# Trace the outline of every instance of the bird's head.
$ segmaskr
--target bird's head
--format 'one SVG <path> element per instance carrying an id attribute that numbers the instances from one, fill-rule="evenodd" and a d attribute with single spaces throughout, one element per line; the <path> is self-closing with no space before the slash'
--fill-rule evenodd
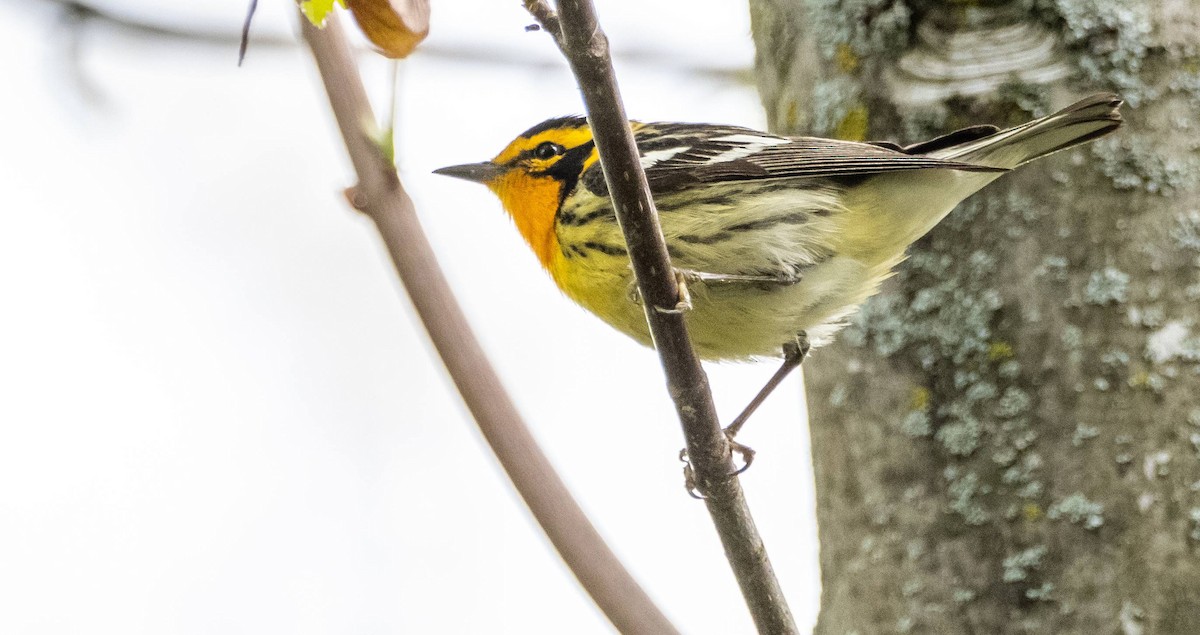
<path id="1" fill-rule="evenodd" d="M 582 172 L 598 160 L 590 129 L 584 117 L 572 116 L 548 120 L 522 133 L 492 160 L 440 168 L 435 173 L 484 184 L 498 196 L 520 231 L 545 266 L 555 245 L 554 219 L 562 201 L 574 187 Z"/>

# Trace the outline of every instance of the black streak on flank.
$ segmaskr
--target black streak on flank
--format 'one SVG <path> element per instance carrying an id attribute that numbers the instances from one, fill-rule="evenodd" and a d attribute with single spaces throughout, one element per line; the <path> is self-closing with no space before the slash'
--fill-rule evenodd
<path id="1" fill-rule="evenodd" d="M 587 253 L 577 245 L 571 244 L 573 245 L 561 245 L 560 249 L 564 256 L 569 259 L 576 257 L 576 256 L 584 258 L 588 257 Z"/>
<path id="2" fill-rule="evenodd" d="M 581 244 L 584 249 L 594 250 L 610 256 L 626 256 L 627 252 L 626 248 L 590 241 Z"/>
<path id="3" fill-rule="evenodd" d="M 695 244 L 712 244 L 724 241 L 732 238 L 732 232 L 728 231 L 723 231 L 704 236 L 687 234 L 678 236 L 678 240 L 688 243 Z"/>
<path id="4" fill-rule="evenodd" d="M 733 207 L 735 203 L 733 196 L 716 196 L 704 199 L 704 204 L 708 205 L 726 207 Z"/>
<path id="5" fill-rule="evenodd" d="M 668 213 L 683 209 L 702 206 L 707 207 L 732 208 L 736 206 L 736 200 L 734 196 L 730 195 L 719 195 L 715 196 L 706 196 L 701 199 L 682 199 L 673 197 L 660 203 L 656 201 L 657 211 L 661 213 Z"/>
<path id="6" fill-rule="evenodd" d="M 768 228 L 780 224 L 804 224 L 808 219 L 808 213 L 795 213 L 786 215 L 756 220 L 727 227 L 727 230 L 733 232 L 751 230 L 759 230 Z"/>
<path id="7" fill-rule="evenodd" d="M 615 221 L 615 214 L 612 208 L 606 207 L 579 216 L 571 212 L 565 212 L 561 213 L 558 221 L 560 225 L 569 226 L 582 226 L 606 217 L 611 218 Z"/>

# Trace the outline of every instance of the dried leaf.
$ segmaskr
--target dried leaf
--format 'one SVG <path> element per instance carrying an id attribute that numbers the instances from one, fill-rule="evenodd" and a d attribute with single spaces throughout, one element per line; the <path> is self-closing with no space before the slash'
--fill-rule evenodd
<path id="1" fill-rule="evenodd" d="M 400 58 L 408 56 L 428 34 L 430 10 L 428 0 L 346 0 L 349 9 L 362 30 L 369 40 L 381 49 L 382 54 L 391 58 Z"/>

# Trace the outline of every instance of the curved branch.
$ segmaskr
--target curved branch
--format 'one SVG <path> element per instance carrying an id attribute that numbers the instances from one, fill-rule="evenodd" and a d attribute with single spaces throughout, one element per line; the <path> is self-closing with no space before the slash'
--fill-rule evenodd
<path id="1" fill-rule="evenodd" d="M 748 607 L 760 633 L 793 633 L 797 630 L 734 471 L 729 445 L 720 425 L 705 374 L 691 344 L 682 314 L 660 310 L 676 307 L 679 291 L 631 128 L 624 111 L 609 54 L 607 39 L 599 24 L 591 0 L 558 0 L 561 34 L 545 16 L 554 16 L 543 0 L 525 0 L 530 12 L 555 37 L 579 84 L 609 190 L 627 245 L 651 332 L 684 433 L 688 456 L 695 474 L 697 489 L 702 493 Z"/>
<path id="2" fill-rule="evenodd" d="M 370 134 L 375 120 L 350 51 L 335 16 L 330 15 L 325 29 L 317 29 L 303 19 L 303 36 L 311 48 L 360 183 L 346 191 L 351 203 L 375 222 L 402 281 L 428 333 L 485 438 L 540 525 L 581 584 L 617 629 L 624 633 L 655 635 L 677 632 L 614 555 L 580 509 L 528 431 L 474 337 L 441 272 L 417 219 L 413 206 L 394 169 Z"/>

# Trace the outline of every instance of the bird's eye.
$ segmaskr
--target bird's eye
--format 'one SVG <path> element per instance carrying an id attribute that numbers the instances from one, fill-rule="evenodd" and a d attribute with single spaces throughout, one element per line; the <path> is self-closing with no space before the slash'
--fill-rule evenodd
<path id="1" fill-rule="evenodd" d="M 564 152 L 565 150 L 562 146 L 551 142 L 543 142 L 534 149 L 533 154 L 534 157 L 541 160 L 547 160 Z"/>

